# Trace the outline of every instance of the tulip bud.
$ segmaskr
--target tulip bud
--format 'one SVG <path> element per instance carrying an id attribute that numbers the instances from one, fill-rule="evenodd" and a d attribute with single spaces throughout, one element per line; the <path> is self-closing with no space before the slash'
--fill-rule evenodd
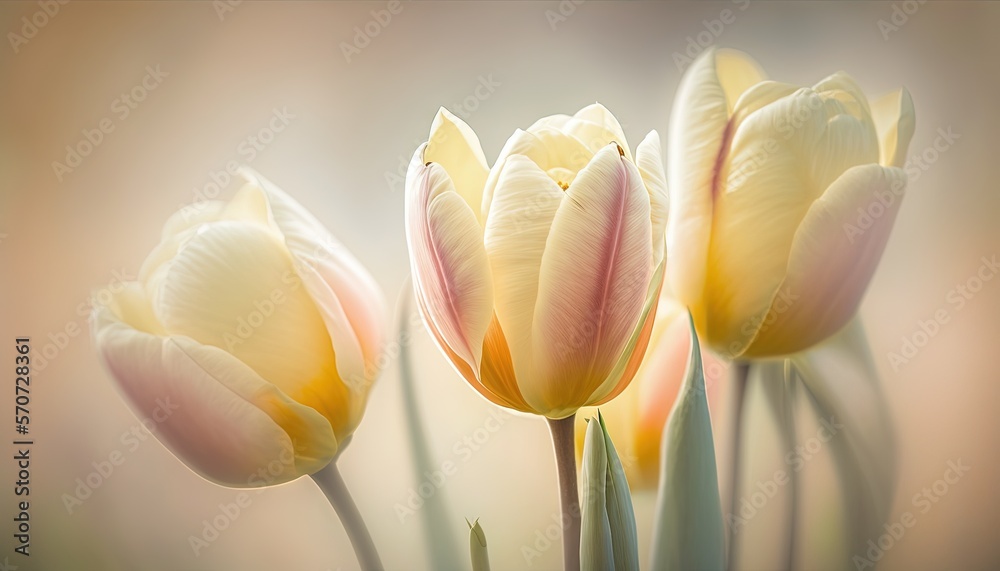
<path id="1" fill-rule="evenodd" d="M 473 524 L 468 522 L 470 529 L 470 552 L 473 571 L 490 571 L 490 565 L 486 537 L 478 519 Z"/>
<path id="2" fill-rule="evenodd" d="M 600 413 L 589 420 L 584 444 L 582 481 L 583 487 L 581 537 L 581 571 L 597 571 L 608 569 L 639 571 L 636 526 L 630 491 L 622 465 Z"/>
<path id="3" fill-rule="evenodd" d="M 671 205 L 668 235 L 670 286 L 681 303 L 690 308 L 702 338 L 712 349 L 728 358 L 772 357 L 795 353 L 813 346 L 844 327 L 853 316 L 882 253 L 904 193 L 906 178 L 902 165 L 914 126 L 913 104 L 905 88 L 880 105 L 871 105 L 858 84 L 843 72 L 834 74 L 808 89 L 766 80 L 757 63 L 738 51 L 707 49 L 688 69 L 679 86 L 671 122 L 669 162 Z M 859 224 L 858 216 L 870 211 L 879 213 Z"/>
<path id="4" fill-rule="evenodd" d="M 165 398 L 177 407 L 157 425 L 155 435 L 177 456 L 206 479 L 241 488 L 281 483 L 321 469 L 337 454 L 360 422 L 368 391 L 376 375 L 385 309 L 376 284 L 360 265 L 298 202 L 248 168 L 242 172 L 246 184 L 229 203 L 207 201 L 197 213 L 179 212 L 165 225 L 162 241 L 146 259 L 136 282 L 131 282 L 107 304 L 97 304 L 92 317 L 94 344 L 122 393 L 137 414 L 149 417 Z"/>

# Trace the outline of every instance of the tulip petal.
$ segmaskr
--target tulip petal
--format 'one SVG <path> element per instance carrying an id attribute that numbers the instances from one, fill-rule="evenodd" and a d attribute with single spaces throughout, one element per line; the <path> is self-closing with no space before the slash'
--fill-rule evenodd
<path id="1" fill-rule="evenodd" d="M 908 147 L 915 130 L 915 113 L 912 100 L 908 90 L 904 88 L 888 94 L 873 102 L 872 109 L 873 119 L 878 130 L 881 147 L 880 164 L 886 166 L 903 167 L 906 161 Z"/>
<path id="2" fill-rule="evenodd" d="M 871 116 L 871 109 L 869 105 L 867 97 L 862 89 L 852 77 L 843 71 L 839 71 L 822 80 L 813 87 L 813 91 L 818 93 L 827 92 L 835 92 L 839 91 L 849 94 L 851 98 L 859 109 L 861 109 L 864 115 Z"/>
<path id="3" fill-rule="evenodd" d="M 871 164 L 848 169 L 810 208 L 795 235 L 784 279 L 775 291 L 766 313 L 757 320 L 762 324 L 746 354 L 751 357 L 793 353 L 809 347 L 842 328 L 854 314 L 882 255 L 903 196 L 906 176 L 901 169 Z M 870 226 L 864 228 L 858 212 L 864 212 L 871 220 Z"/>
<path id="4" fill-rule="evenodd" d="M 726 549 L 713 436 L 699 345 L 693 322 L 689 320 L 692 342 L 685 379 L 664 431 L 661 456 L 662 461 L 653 536 L 653 570 L 725 569 Z"/>
<path id="5" fill-rule="evenodd" d="M 444 342 L 479 378 L 484 339 L 493 316 L 493 289 L 491 272 L 483 241 L 483 230 L 470 206 L 457 194 L 447 172 L 438 164 L 424 165 L 419 157 L 423 149 L 418 149 L 407 177 L 407 232 L 415 290 L 426 313 Z"/>
<path id="6" fill-rule="evenodd" d="M 828 442 L 840 480 L 847 512 L 845 526 L 850 538 L 849 553 L 864 553 L 871 538 L 878 538 L 884 531 L 883 527 L 890 516 L 896 487 L 897 451 L 890 407 L 882 388 L 870 348 L 859 320 L 855 319 L 843 330 L 825 343 L 810 350 L 793 356 L 790 360 L 795 373 L 819 418 L 836 432 Z"/>
<path id="7" fill-rule="evenodd" d="M 262 226 L 240 222 L 221 221 L 204 226 L 167 265 L 160 281 L 154 284 L 153 308 L 160 322 L 173 334 L 189 336 L 201 343 L 225 349 L 297 400 L 320 410 L 333 422 L 345 420 L 333 346 L 320 313 L 294 272 L 292 260 L 277 234 Z"/>
<path id="8" fill-rule="evenodd" d="M 670 122 L 667 174 L 671 205 L 667 230 L 667 250 L 672 257 L 668 269 L 671 288 L 683 305 L 695 306 L 702 294 L 706 277 L 706 267 L 713 216 L 713 187 L 731 132 L 727 127 L 731 110 L 744 90 L 764 77 L 756 63 L 739 52 L 709 48 L 698 57 L 683 76 L 676 95 Z"/>
<path id="9" fill-rule="evenodd" d="M 251 186 L 243 190 L 262 194 L 269 218 L 282 235 L 286 246 L 294 259 L 296 271 L 319 308 L 337 353 L 337 368 L 340 378 L 357 391 L 365 391 L 378 372 L 377 359 L 381 352 L 387 310 L 380 288 L 366 268 L 307 210 L 278 187 L 251 169 L 245 168 L 240 171 Z M 363 398 L 358 404 L 363 406 Z"/>
<path id="10" fill-rule="evenodd" d="M 655 131 L 651 131 L 636 149 L 636 165 L 649 195 L 651 212 L 651 232 L 653 243 L 653 265 L 656 266 L 663 257 L 665 245 L 664 237 L 666 229 L 668 213 L 668 197 L 659 134 Z"/>
<path id="11" fill-rule="evenodd" d="M 251 487 L 285 482 L 315 471 L 326 465 L 337 452 L 337 440 L 327 419 L 311 408 L 297 403 L 238 360 L 217 348 L 201 345 L 187 337 L 160 337 L 139 331 L 122 322 L 110 307 L 97 307 L 93 320 L 95 346 L 137 415 L 155 420 L 155 433 L 168 449 L 203 477 L 221 484 L 236 487 Z"/>
<path id="12" fill-rule="evenodd" d="M 547 117 L 538 120 L 528 128 L 529 132 L 534 133 L 544 130 L 553 130 L 572 137 L 578 141 L 591 155 L 596 153 L 609 144 L 616 143 L 622 147 L 626 157 L 632 160 L 631 152 L 627 144 L 623 130 L 615 117 L 601 105 L 596 103 L 584 108 L 573 116 L 561 114 Z"/>
<path id="13" fill-rule="evenodd" d="M 554 218 L 542 259 L 532 336 L 534 359 L 537 379 L 518 379 L 526 401 L 538 410 L 569 412 L 584 404 L 587 398 L 604 380 L 619 358 L 634 329 L 644 303 L 652 271 L 649 261 L 652 256 L 649 197 L 636 167 L 621 156 L 618 147 L 610 145 L 598 153 L 570 187 Z"/>
<path id="14" fill-rule="evenodd" d="M 528 378 L 531 373 L 531 338 L 542 257 L 553 219 L 564 197 L 564 192 L 532 160 L 520 155 L 513 155 L 506 161 L 487 220 L 484 239 L 486 251 L 489 257 L 494 280 L 504 286 L 495 290 L 495 311 L 501 327 L 507 339 L 517 378 Z"/>
<path id="15" fill-rule="evenodd" d="M 489 171 L 488 164 L 479 140 L 474 131 L 464 122 L 446 109 L 442 107 L 438 112 L 432 124 L 423 158 L 425 162 L 432 162 L 441 165 L 451 179 L 456 192 L 462 197 L 478 217 L 483 199 L 483 191 Z"/>
<path id="16" fill-rule="evenodd" d="M 850 116 L 840 114 L 832 121 L 828 121 L 826 100 L 808 89 L 802 89 L 752 113 L 742 121 L 733 139 L 727 169 L 725 190 L 716 199 L 706 294 L 705 315 L 694 314 L 705 337 L 714 347 L 726 347 L 730 356 L 737 356 L 747 348 L 759 324 L 754 321 L 769 306 L 777 287 L 784 276 L 793 237 L 814 200 L 826 189 L 826 177 L 863 161 L 874 162 L 876 155 L 874 135 L 866 136 L 864 127 Z M 814 163 L 804 165 L 800 158 L 803 148 L 818 155 Z"/>

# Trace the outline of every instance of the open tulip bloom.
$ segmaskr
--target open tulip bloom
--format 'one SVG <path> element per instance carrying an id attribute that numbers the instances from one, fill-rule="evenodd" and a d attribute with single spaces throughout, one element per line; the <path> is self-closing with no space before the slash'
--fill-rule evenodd
<path id="1" fill-rule="evenodd" d="M 379 289 L 365 269 L 298 202 L 248 168 L 241 173 L 247 182 L 230 202 L 210 201 L 191 206 L 175 214 L 164 227 L 162 241 L 145 260 L 136 282 L 130 283 L 106 305 L 96 305 L 92 319 L 95 345 L 111 375 L 137 415 L 157 421 L 155 436 L 196 473 L 214 482 L 233 487 L 257 487 L 282 483 L 312 474 L 347 525 L 353 542 L 357 537 L 366 553 L 359 553 L 366 568 L 378 568 L 377 557 L 333 462 L 361 421 L 369 389 L 378 371 L 376 363 L 383 337 L 385 310 Z"/>
<path id="2" fill-rule="evenodd" d="M 516 410 L 543 416 L 550 420 L 558 460 L 567 528 L 566 558 L 579 557 L 573 536 L 579 536 L 573 445 L 573 416 L 579 407 L 607 402 L 625 388 L 645 353 L 662 279 L 666 199 L 659 138 L 654 131 L 636 148 L 634 159 L 617 119 L 604 107 L 595 103 L 572 116 L 560 115 L 543 118 L 527 129 L 515 131 L 490 169 L 475 133 L 462 121 L 442 108 L 433 122 L 429 140 L 415 152 L 406 179 L 406 229 L 415 293 L 426 325 L 442 351 L 469 384 L 491 402 Z"/>

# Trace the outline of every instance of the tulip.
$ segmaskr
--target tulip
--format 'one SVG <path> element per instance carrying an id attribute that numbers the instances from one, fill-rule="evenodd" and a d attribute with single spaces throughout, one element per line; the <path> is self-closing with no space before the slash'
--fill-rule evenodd
<path id="1" fill-rule="evenodd" d="M 718 352 L 733 358 L 758 358 L 792 354 L 807 349 L 843 328 L 852 317 L 882 254 L 901 201 L 907 179 L 902 168 L 914 126 L 914 111 L 909 93 L 903 88 L 872 105 L 851 77 L 837 72 L 808 89 L 766 80 L 759 66 L 744 53 L 711 49 L 700 56 L 683 76 L 674 105 L 669 136 L 668 165 L 671 206 L 666 240 L 671 257 L 667 268 L 669 284 L 682 304 L 690 308 L 703 341 Z"/>
<path id="2" fill-rule="evenodd" d="M 490 170 L 477 137 L 465 123 L 442 108 L 433 122 L 429 141 L 416 151 L 407 175 L 406 227 L 415 290 L 424 321 L 441 349 L 471 386 L 498 405 L 555 419 L 571 416 L 579 407 L 604 403 L 625 388 L 643 355 L 654 313 L 650 310 L 660 287 L 655 275 L 663 257 L 663 235 L 666 219 L 666 197 L 658 137 L 654 131 L 637 147 L 634 161 L 618 121 L 604 107 L 594 104 L 571 116 L 560 115 L 544 118 L 510 138 Z"/>
<path id="3" fill-rule="evenodd" d="M 92 317 L 93 337 L 101 358 L 135 413 L 156 423 L 154 433 L 171 452 L 201 476 L 226 486 L 243 487 L 282 483 L 316 472 L 328 465 L 358 427 L 377 368 L 385 312 L 377 285 L 361 265 L 300 204 L 252 170 L 244 170 L 245 184 L 230 202 L 210 201 L 177 213 L 165 224 L 162 240 L 143 263 L 136 282 L 129 283 L 109 303 L 97 306 Z"/>
<path id="4" fill-rule="evenodd" d="M 645 352 L 662 280 L 667 199 L 658 135 L 652 131 L 637 148 L 634 160 L 617 119 L 598 103 L 574 114 L 546 117 L 510 137 L 491 170 L 474 131 L 443 108 L 432 123 L 429 141 L 416 150 L 406 178 L 406 229 L 416 299 L 426 326 L 451 363 L 473 388 L 495 404 L 548 418 L 555 449 L 564 518 L 564 564 L 567 570 L 579 569 L 580 514 L 573 446 L 573 416 L 579 407 L 605 403 L 626 388 Z"/>
<path id="5" fill-rule="evenodd" d="M 600 407 L 602 417 L 616 444 L 629 485 L 633 491 L 654 490 L 659 482 L 661 441 L 665 425 L 676 400 L 684 379 L 690 351 L 691 337 L 687 312 L 675 301 L 665 294 L 660 299 L 646 355 L 629 386 L 616 398 Z M 705 382 L 709 404 L 713 414 L 713 424 L 717 424 L 723 403 L 722 380 L 727 369 L 726 363 L 707 350 L 701 350 L 701 356 L 704 364 Z M 586 416 L 597 413 L 588 408 L 581 410 L 577 420 L 578 435 L 576 441 L 578 459 L 582 457 Z"/>

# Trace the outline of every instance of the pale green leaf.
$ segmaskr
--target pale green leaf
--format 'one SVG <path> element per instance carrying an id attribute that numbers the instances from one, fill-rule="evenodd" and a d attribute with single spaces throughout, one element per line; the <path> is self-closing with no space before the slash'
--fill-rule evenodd
<path id="1" fill-rule="evenodd" d="M 692 320 L 690 324 L 692 344 L 688 365 L 681 391 L 667 422 L 662 440 L 661 471 L 657 502 L 657 512 L 653 538 L 653 568 L 657 570 L 683 571 L 696 570 L 721 570 L 725 568 L 726 548 L 712 430 L 706 394 L 700 348 Z"/>

